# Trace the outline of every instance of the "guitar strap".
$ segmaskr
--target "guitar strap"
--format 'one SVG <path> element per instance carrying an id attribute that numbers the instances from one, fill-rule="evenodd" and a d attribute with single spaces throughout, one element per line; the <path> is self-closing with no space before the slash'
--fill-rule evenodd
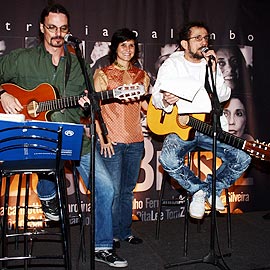
<path id="1" fill-rule="evenodd" d="M 65 53 L 65 54 L 67 58 L 66 64 L 65 75 L 65 88 L 66 86 L 70 75 L 71 65 L 71 56 L 68 48 L 66 46 Z"/>
<path id="2" fill-rule="evenodd" d="M 65 97 L 66 95 L 66 89 L 67 83 L 69 79 L 71 67 L 71 58 L 69 45 L 64 45 L 64 53 L 66 57 L 65 72 L 65 79 L 64 83 L 65 83 L 63 91 L 63 95 L 62 93 L 61 97 Z M 61 110 L 59 111 L 63 113 L 65 109 L 63 109 Z M 59 89 L 58 92 L 60 95 Z"/>

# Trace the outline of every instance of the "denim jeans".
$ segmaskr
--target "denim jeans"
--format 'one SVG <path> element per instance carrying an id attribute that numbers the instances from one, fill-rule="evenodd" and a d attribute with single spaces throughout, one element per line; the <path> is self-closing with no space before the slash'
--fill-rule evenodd
<path id="1" fill-rule="evenodd" d="M 160 161 L 165 171 L 167 171 L 171 177 L 178 181 L 180 185 L 192 194 L 193 194 L 199 190 L 205 191 L 208 198 L 212 193 L 212 175 L 208 174 L 206 180 L 202 181 L 184 164 L 185 155 L 197 147 L 207 150 L 212 151 L 213 139 L 200 133 L 196 132 L 194 140 L 186 141 L 182 140 L 175 134 L 168 135 L 164 141 L 160 157 Z M 220 196 L 223 189 L 228 188 L 239 178 L 248 167 L 251 161 L 250 156 L 243 151 L 223 143 L 217 141 L 217 155 L 222 161 L 222 165 L 216 170 L 216 195 Z"/>
<path id="2" fill-rule="evenodd" d="M 113 236 L 118 239 L 123 240 L 132 235 L 131 231 L 132 219 L 132 211 L 133 191 L 136 185 L 139 176 L 141 160 L 143 156 L 144 150 L 144 142 L 139 142 L 137 143 L 126 144 L 122 143 L 117 143 L 114 147 L 115 154 L 111 158 L 102 156 L 104 162 L 107 168 L 110 173 L 114 188 L 114 198 L 112 211 L 113 213 Z M 101 143 L 97 142 L 97 150 L 101 151 L 100 150 L 100 144 Z"/>
<path id="3" fill-rule="evenodd" d="M 96 150 L 95 157 L 95 249 L 112 249 L 113 245 L 112 215 L 112 207 L 114 191 L 111 178 L 109 173 L 105 166 L 99 153 Z M 54 182 L 44 179 L 40 179 L 38 183 L 38 193 L 40 198 L 49 198 L 55 194 L 56 194 Z M 81 157 L 80 165 L 77 168 L 87 188 L 88 186 L 90 170 L 90 153 Z"/>

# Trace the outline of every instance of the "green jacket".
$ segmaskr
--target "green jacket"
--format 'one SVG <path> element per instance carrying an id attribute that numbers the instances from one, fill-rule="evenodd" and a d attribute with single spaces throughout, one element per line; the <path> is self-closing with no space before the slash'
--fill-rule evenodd
<path id="1" fill-rule="evenodd" d="M 0 57 L 0 84 L 7 83 L 13 83 L 27 90 L 32 90 L 42 83 L 47 83 L 59 90 L 60 97 L 71 96 L 80 96 L 86 88 L 84 79 L 79 62 L 76 55 L 70 53 L 70 69 L 68 81 L 65 83 L 66 78 L 67 56 L 62 57 L 57 68 L 52 63 L 51 54 L 46 51 L 44 46 L 41 44 L 38 46 L 33 48 L 23 49 L 17 49 L 4 56 Z M 80 117 L 83 116 L 83 112 L 80 107 L 76 107 L 54 112 L 51 117 L 51 120 L 55 122 L 61 122 L 80 123 Z M 88 138 L 84 137 L 82 155 L 89 152 L 90 143 Z M 90 71 L 90 67 L 88 65 L 87 70 L 90 80 L 93 86 L 92 76 Z"/>

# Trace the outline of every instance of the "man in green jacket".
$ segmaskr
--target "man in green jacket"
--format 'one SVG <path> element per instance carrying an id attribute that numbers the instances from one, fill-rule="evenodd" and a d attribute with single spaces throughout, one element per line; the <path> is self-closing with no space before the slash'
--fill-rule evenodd
<path id="1" fill-rule="evenodd" d="M 58 90 L 60 97 L 74 96 L 78 96 L 82 94 L 86 88 L 84 77 L 78 60 L 76 56 L 68 51 L 67 47 L 64 41 L 64 36 L 68 33 L 70 28 L 69 19 L 69 14 L 65 8 L 61 5 L 55 4 L 44 9 L 41 15 L 40 22 L 40 43 L 36 48 L 20 49 L 15 50 L 0 58 L 0 84 L 7 83 L 13 83 L 26 90 L 32 90 L 42 83 L 48 83 Z M 128 265 L 126 260 L 121 258 L 113 251 L 112 216 L 113 187 L 110 175 L 102 161 L 100 155 L 97 151 L 95 154 L 95 203 L 95 226 L 96 230 L 95 235 L 95 244 L 96 260 L 107 264 L 113 267 L 125 267 Z M 56 199 L 56 191 L 55 182 L 50 179 L 48 175 L 39 177 L 37 189 L 38 194 L 45 216 L 50 219 L 55 221 L 59 220 L 59 216 L 58 205 Z M 19 96 L 10 94 L 0 87 L 0 94 L 2 109 L 8 114 L 13 114 L 20 113 L 23 108 Z M 83 116 L 83 111 L 78 107 L 53 112 L 51 116 L 51 121 L 62 122 L 80 123 L 80 117 Z M 90 158 L 90 142 L 88 137 L 84 136 L 80 167 L 79 165 L 78 169 L 87 187 L 88 185 L 89 170 Z M 88 67 L 88 73 L 91 83 L 92 79 L 89 66 Z"/>

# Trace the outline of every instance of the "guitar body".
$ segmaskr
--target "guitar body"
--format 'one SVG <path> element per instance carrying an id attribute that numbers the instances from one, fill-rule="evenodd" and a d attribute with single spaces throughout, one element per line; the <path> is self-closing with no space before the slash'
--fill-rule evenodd
<path id="1" fill-rule="evenodd" d="M 49 84 L 45 83 L 39 85 L 35 88 L 31 90 L 26 90 L 16 85 L 9 83 L 5 83 L 7 84 L 2 84 L 3 89 L 13 96 L 17 98 L 23 107 L 21 114 L 24 114 L 26 119 L 32 120 L 49 121 L 51 113 L 57 110 L 61 110 L 65 108 L 71 108 L 79 106 L 78 100 L 84 95 L 76 96 L 70 96 L 59 98 L 58 93 L 54 87 Z M 95 98 L 100 100 L 104 100 L 114 98 L 127 101 L 139 98 L 146 93 L 143 84 L 130 84 L 117 87 L 116 89 L 98 92 L 95 92 Z M 1 105 L 0 106 L 0 113 L 5 113 Z"/>
<path id="2" fill-rule="evenodd" d="M 24 114 L 27 120 L 34 120 L 45 121 L 49 120 L 49 111 L 45 111 L 36 113 L 38 104 L 47 100 L 55 100 L 57 97 L 57 93 L 53 87 L 49 84 L 45 83 L 40 84 L 35 88 L 31 90 L 26 90 L 14 84 L 10 83 L 6 83 L 1 85 L 7 92 L 15 97 L 19 100 L 23 107 L 21 114 Z M 5 113 L 1 105 L 0 106 L 0 113 Z"/>
<path id="3" fill-rule="evenodd" d="M 164 116 L 163 123 L 162 120 L 162 116 L 163 110 L 159 109 L 156 109 L 152 103 L 152 96 L 151 98 L 148 106 L 147 115 L 147 122 L 148 126 L 152 132 L 158 135 L 166 135 L 170 133 L 176 133 L 181 139 L 186 140 L 192 138 L 193 132 L 193 128 L 182 123 L 182 118 L 181 121 L 180 123 L 179 118 L 177 106 L 174 106 L 173 111 L 170 113 L 165 113 Z M 194 114 L 193 117 L 198 119 L 202 121 L 204 121 L 205 117 L 205 114 Z M 179 116 L 184 118 L 186 116 L 182 115 L 184 116 Z"/>
<path id="4" fill-rule="evenodd" d="M 147 115 L 147 122 L 149 127 L 152 132 L 158 135 L 165 135 L 171 133 L 176 133 L 181 139 L 186 140 L 190 139 L 191 131 L 196 130 L 208 136 L 213 137 L 214 132 L 212 126 L 204 122 L 205 118 L 205 114 L 194 114 L 178 115 L 178 111 L 175 105 L 171 113 L 164 113 L 164 118 L 162 114 L 163 110 L 157 109 L 153 106 L 151 97 L 148 108 Z M 238 149 L 240 149 L 246 152 L 250 155 L 261 160 L 270 161 L 270 144 L 262 143 L 258 141 L 247 141 L 222 130 L 220 130 L 216 135 L 218 140 L 219 140 Z M 161 120 L 163 119 L 163 123 Z"/>

